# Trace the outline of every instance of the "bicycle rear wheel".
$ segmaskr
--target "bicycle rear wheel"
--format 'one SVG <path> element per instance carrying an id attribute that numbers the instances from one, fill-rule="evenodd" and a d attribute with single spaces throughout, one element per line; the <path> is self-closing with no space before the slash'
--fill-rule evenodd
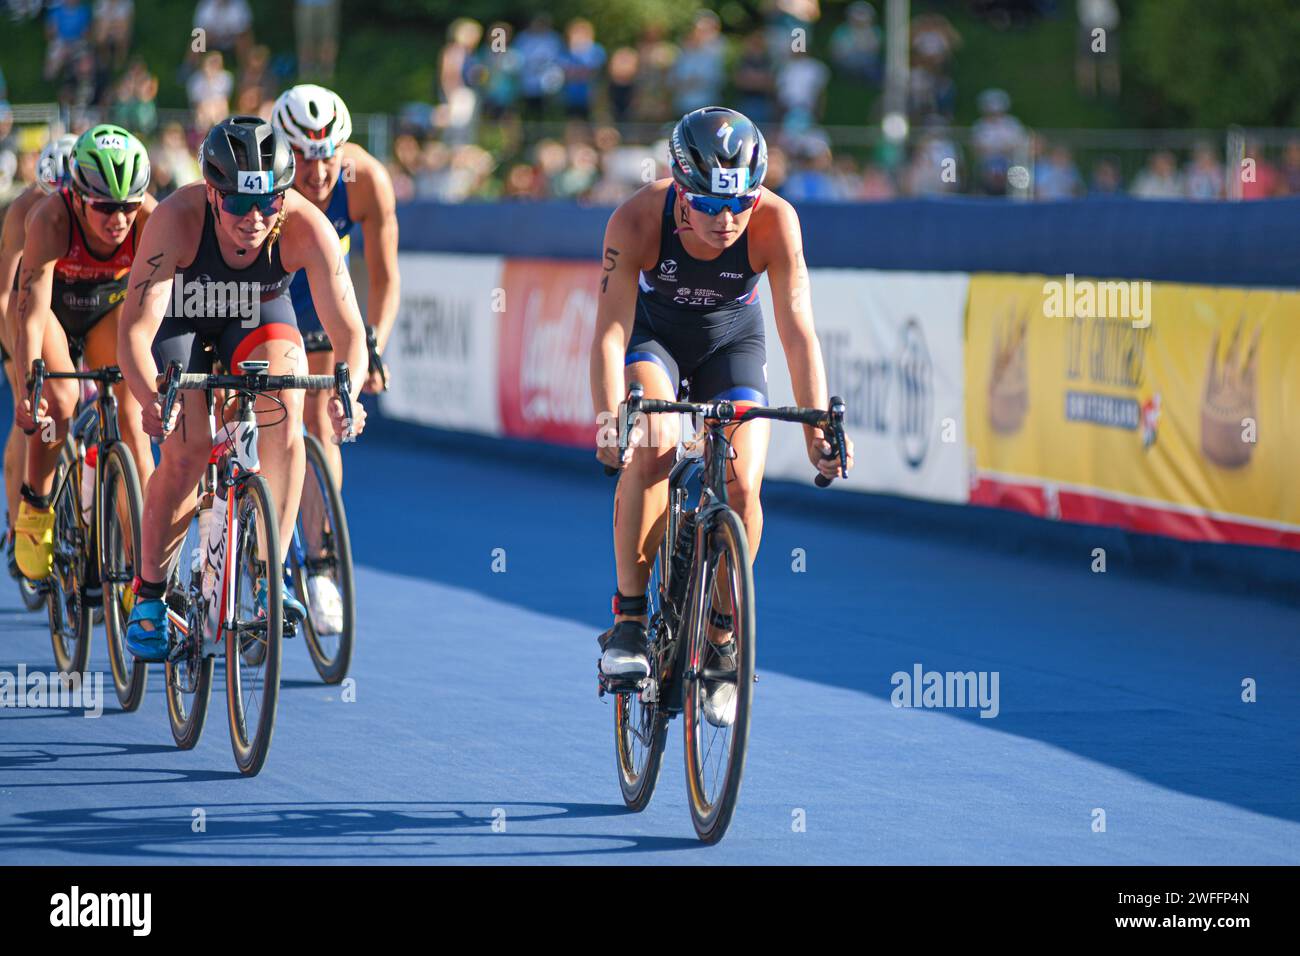
<path id="1" fill-rule="evenodd" d="M 140 553 L 142 497 L 134 460 L 121 443 L 113 443 L 100 465 L 99 521 L 100 565 L 105 625 L 111 674 L 121 707 L 128 712 L 136 710 L 143 699 L 148 675 L 148 665 L 133 658 L 125 648 L 125 636 L 136 566 L 135 556 Z"/>
<path id="2" fill-rule="evenodd" d="M 702 580 L 696 577 L 683 628 L 688 645 L 688 665 L 685 688 L 684 724 L 688 793 L 694 827 L 701 841 L 712 844 L 721 839 L 730 824 L 740 791 L 749 731 L 754 669 L 755 644 L 753 586 L 746 535 L 738 515 L 728 507 L 713 511 L 706 535 Z M 710 609 L 731 615 L 736 654 L 735 671 L 705 670 Z M 708 685 L 731 687 L 730 719 L 714 717 L 718 722 L 710 722 L 706 712 Z"/>
<path id="3" fill-rule="evenodd" d="M 50 578 L 47 604 L 50 632 L 56 664 L 59 671 L 65 673 L 83 673 L 89 659 L 91 627 L 91 610 L 85 599 L 84 586 L 86 576 L 85 533 L 81 525 L 77 460 L 64 453 L 60 460 L 54 481 L 53 567 Z"/>
<path id="4" fill-rule="evenodd" d="M 241 487 L 237 501 L 238 531 L 231 567 L 234 580 L 225 584 L 234 589 L 235 620 L 231 629 L 225 631 L 228 711 L 232 746 L 239 771 L 248 776 L 256 775 L 264 764 L 271 742 L 279 694 L 283 612 L 282 601 L 283 576 L 276 514 L 266 479 L 255 474 Z M 259 610 L 256 594 L 259 587 L 266 589 L 265 613 Z"/>
<path id="5" fill-rule="evenodd" d="M 314 665 L 325 684 L 336 684 L 343 680 L 349 669 L 355 633 L 355 609 L 352 558 L 347 520 L 339 488 L 328 467 L 322 446 L 314 436 L 307 434 L 304 439 L 307 456 L 307 465 L 297 527 L 302 550 L 291 548 L 291 564 L 295 591 L 310 611 L 309 578 L 321 575 L 338 590 L 342 605 L 342 621 L 337 630 L 326 630 L 326 622 L 316 620 L 310 612 L 304 623 L 304 636 Z"/>
<path id="6" fill-rule="evenodd" d="M 165 695 L 170 727 L 176 745 L 183 750 L 193 749 L 201 737 L 209 704 L 215 657 L 206 656 L 203 637 L 206 611 L 201 601 L 201 573 L 194 570 L 196 560 L 201 562 L 206 544 L 199 535 L 198 516 L 191 518 L 170 582 L 166 601 L 175 639 L 171 642 L 172 653 L 165 665 Z M 212 520 L 224 520 L 224 514 L 213 513 Z M 178 625 L 177 619 L 185 626 L 183 632 Z"/>

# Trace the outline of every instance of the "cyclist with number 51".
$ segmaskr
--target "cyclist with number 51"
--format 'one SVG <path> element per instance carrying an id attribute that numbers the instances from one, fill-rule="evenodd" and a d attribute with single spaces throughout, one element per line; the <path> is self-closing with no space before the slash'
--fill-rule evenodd
<path id="1" fill-rule="evenodd" d="M 214 126 L 204 138 L 199 157 L 204 181 L 180 188 L 159 205 L 143 236 L 124 311 L 119 350 L 122 372 L 143 408 L 144 430 L 164 441 L 161 461 L 146 490 L 136 600 L 127 632 L 128 647 L 139 660 L 164 661 L 169 649 L 165 594 L 168 572 L 184 537 L 213 442 L 203 393 L 185 390 L 164 423 L 157 391 L 159 371 L 175 359 L 186 372 L 205 373 L 212 371 L 212 349 L 228 371 L 237 374 L 243 361 L 267 361 L 269 375 L 305 375 L 303 345 L 287 290 L 292 274 L 305 269 L 317 311 L 338 355 L 351 368 L 365 368 L 367 353 L 364 325 L 336 233 L 323 212 L 293 190 L 294 155 L 285 137 L 257 116 L 234 116 Z M 285 391 L 277 397 L 262 395 L 256 411 L 274 413 L 263 425 L 258 450 L 278 519 L 282 551 L 288 547 L 303 485 L 305 458 L 302 435 L 303 403 L 301 391 Z M 334 440 L 343 441 L 348 425 L 342 404 L 336 397 L 328 405 Z M 363 381 L 359 376 L 351 385 L 354 434 L 363 430 L 365 413 L 356 400 Z M 284 589 L 285 617 L 302 621 L 306 610 Z M 239 291 L 236 296 L 204 296 L 205 289 L 220 284 Z M 201 310 L 175 306 L 193 297 L 210 304 Z M 185 282 L 181 296 L 173 292 L 177 280 Z"/>
<path id="2" fill-rule="evenodd" d="M 686 114 L 674 128 L 669 146 L 671 177 L 645 186 L 616 209 L 607 224 L 591 366 L 591 385 L 598 421 L 610 421 L 631 384 L 641 383 L 645 399 L 675 401 L 684 382 L 690 401 L 766 405 L 767 381 L 763 315 L 758 300 L 758 277 L 767 273 L 776 323 L 799 407 L 827 408 L 828 394 L 821 353 L 813 322 L 799 220 L 792 205 L 763 186 L 768 150 L 760 130 L 743 114 L 721 107 L 706 107 Z M 613 529 L 617 577 L 613 626 L 601 636 L 601 672 L 607 677 L 634 682 L 649 675 L 646 587 L 665 528 L 669 477 L 678 443 L 677 419 L 663 414 L 654 418 L 655 440 L 630 449 L 625 461 L 607 433 L 598 440 L 597 456 L 607 467 L 623 469 L 616 492 Z M 726 478 L 729 503 L 743 521 L 750 558 L 757 554 L 763 523 L 759 494 L 770 433 L 770 422 L 756 419 L 729 427 L 728 438 L 735 452 Z M 707 672 L 735 671 L 730 608 L 714 606 L 708 620 L 709 659 L 702 665 Z M 706 687 L 705 717 L 714 726 L 725 726 L 735 717 L 734 684 L 719 680 Z M 803 426 L 809 459 L 825 479 L 839 476 L 841 466 L 820 428 Z M 843 468 L 852 467 L 852 445 L 848 442 Z"/>

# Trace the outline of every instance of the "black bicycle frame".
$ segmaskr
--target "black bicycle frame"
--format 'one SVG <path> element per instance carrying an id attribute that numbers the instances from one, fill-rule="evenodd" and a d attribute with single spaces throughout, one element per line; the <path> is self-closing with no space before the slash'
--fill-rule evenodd
<path id="1" fill-rule="evenodd" d="M 118 366 L 107 366 L 88 372 L 48 372 L 42 359 L 33 362 L 29 383 L 29 394 L 34 415 L 46 380 L 65 379 L 94 382 L 98 385 L 95 403 L 99 429 L 98 447 L 92 519 L 84 529 L 87 557 L 83 587 L 85 601 L 92 607 L 102 602 L 98 517 L 102 513 L 101 484 L 100 477 L 104 450 L 121 440 L 117 413 L 118 407 L 112 386 L 124 380 Z M 84 427 L 78 428 L 86 408 L 80 396 L 65 441 L 80 440 Z M 73 488 L 78 524 L 82 523 L 80 500 L 79 469 L 68 467 L 62 482 L 77 481 Z M 83 351 L 74 341 L 70 348 L 74 366 L 79 366 Z M 51 501 L 56 499 L 62 488 L 54 488 Z"/>

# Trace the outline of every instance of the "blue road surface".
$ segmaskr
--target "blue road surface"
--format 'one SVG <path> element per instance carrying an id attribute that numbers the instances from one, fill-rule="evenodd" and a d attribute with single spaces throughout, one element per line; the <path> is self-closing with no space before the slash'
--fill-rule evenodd
<path id="1" fill-rule="evenodd" d="M 104 671 L 105 711 L 97 720 L 66 710 L 0 709 L 0 864 L 243 863 L 1300 864 L 1300 670 L 1295 607 L 1142 576 L 1121 568 L 1094 575 L 1088 550 L 1056 558 L 998 552 L 975 543 L 870 528 L 829 491 L 771 503 L 757 568 L 759 673 L 744 787 L 731 830 L 717 847 L 697 843 L 686 804 L 680 719 L 672 724 L 659 789 L 646 813 L 625 811 L 614 772 L 612 701 L 596 698 L 596 634 L 605 626 L 613 578 L 609 528 L 613 485 L 597 467 L 367 436 L 347 453 L 346 497 L 358 570 L 360 636 L 354 660 L 355 702 L 319 682 L 300 639 L 286 644 L 283 686 L 271 755 L 258 778 L 241 779 L 231 757 L 220 677 L 202 742 L 188 753 L 172 746 L 157 665 L 140 712 L 120 714 L 109 680 L 102 627 L 96 633 L 91 669 Z M 891 674 L 923 670 L 987 672 L 998 676 L 998 711 L 893 707 Z M 22 612 L 12 583 L 0 580 L 0 671 L 52 668 L 45 615 Z M 1257 703 L 1241 700 L 1246 678 L 1257 681 Z M 796 547 L 806 553 L 806 572 L 791 570 Z M 493 571 L 494 549 L 503 549 L 505 571 Z"/>

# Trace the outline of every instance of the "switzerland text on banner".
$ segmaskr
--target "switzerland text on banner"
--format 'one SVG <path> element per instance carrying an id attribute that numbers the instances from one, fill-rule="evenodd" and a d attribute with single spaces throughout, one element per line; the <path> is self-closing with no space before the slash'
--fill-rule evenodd
<path id="1" fill-rule="evenodd" d="M 1034 277 L 974 276 L 970 282 L 966 358 L 968 440 L 975 457 L 974 504 L 1002 506 L 1069 521 L 1105 524 L 1183 539 L 1300 548 L 1300 486 L 1294 475 L 1300 429 L 1300 294 L 1290 291 L 1254 290 L 1155 283 L 1104 283 Z"/>

